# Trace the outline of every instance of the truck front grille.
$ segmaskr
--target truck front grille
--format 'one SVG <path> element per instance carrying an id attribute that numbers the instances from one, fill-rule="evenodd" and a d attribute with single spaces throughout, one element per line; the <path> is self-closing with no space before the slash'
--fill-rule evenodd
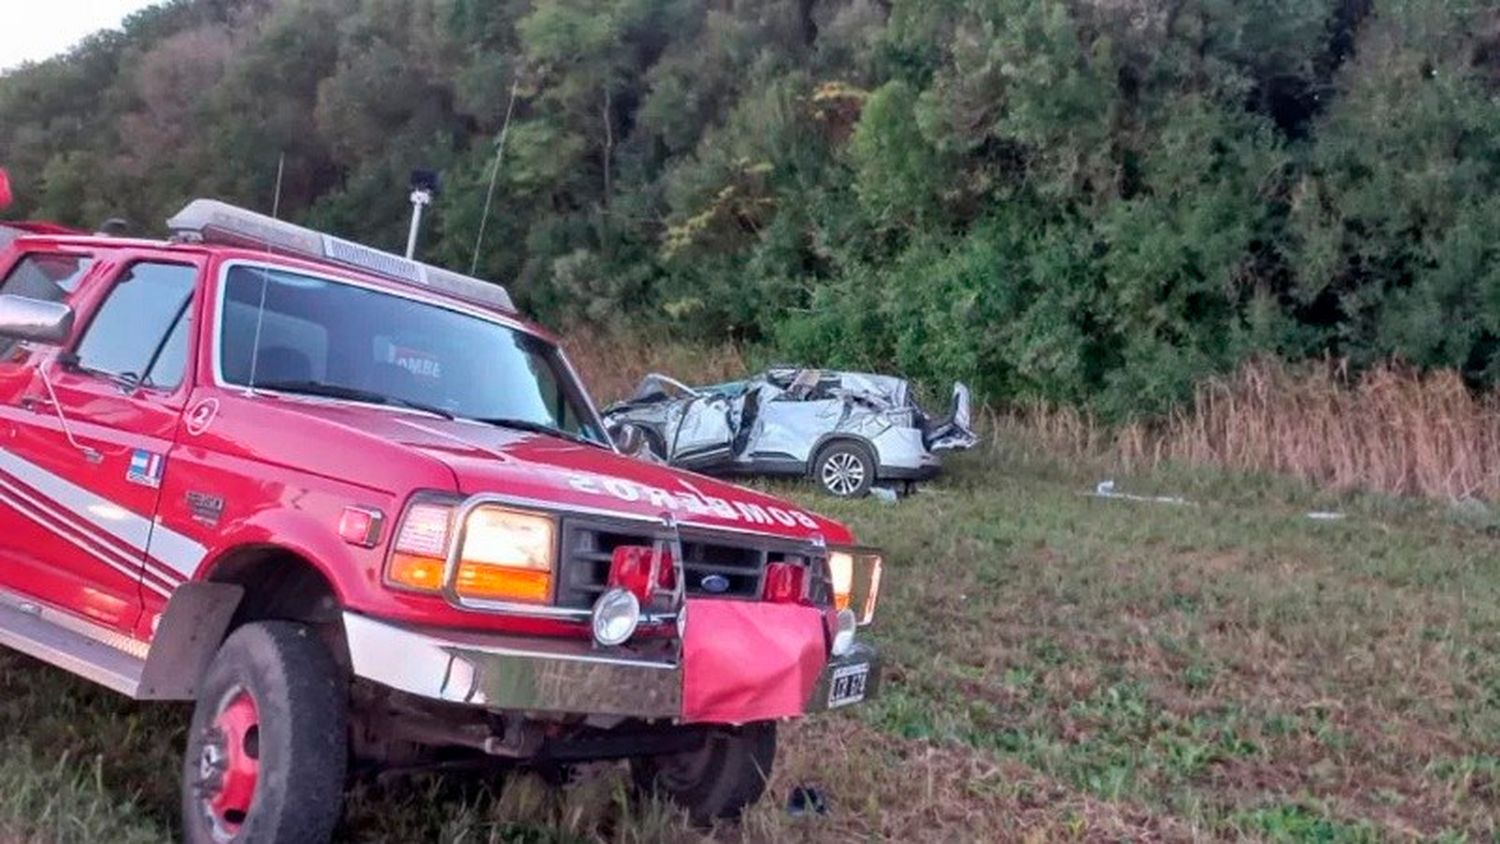
<path id="1" fill-rule="evenodd" d="M 684 528 L 679 532 L 685 572 L 685 590 L 688 595 L 757 601 L 763 593 L 765 568 L 769 562 L 788 562 L 808 568 L 814 602 L 821 604 L 831 602 L 831 590 L 826 579 L 826 554 L 806 544 L 749 535 L 733 535 Z M 563 521 L 560 575 L 557 591 L 557 604 L 562 607 L 587 608 L 606 590 L 613 552 L 619 546 L 652 545 L 656 535 L 639 524 L 599 522 L 572 519 Z"/>

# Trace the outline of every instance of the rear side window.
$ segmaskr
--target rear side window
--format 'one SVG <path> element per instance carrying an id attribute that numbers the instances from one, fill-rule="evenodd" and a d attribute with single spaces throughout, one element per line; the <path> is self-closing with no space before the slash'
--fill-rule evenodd
<path id="1" fill-rule="evenodd" d="M 86 256 L 65 254 L 35 253 L 26 255 L 11 271 L 0 285 L 0 294 L 9 294 L 55 302 L 62 301 L 76 289 L 80 280 L 92 266 L 93 258 Z"/>
<path id="2" fill-rule="evenodd" d="M 76 351 L 78 365 L 89 372 L 140 380 L 143 386 L 165 389 L 176 388 L 183 380 L 188 346 L 188 308 L 197 277 L 197 268 L 176 264 L 138 263 L 129 268 L 115 285 L 90 323 Z"/>

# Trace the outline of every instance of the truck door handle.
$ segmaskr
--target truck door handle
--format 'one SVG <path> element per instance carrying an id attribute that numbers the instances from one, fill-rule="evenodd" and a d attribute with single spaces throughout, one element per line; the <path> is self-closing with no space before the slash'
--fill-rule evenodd
<path id="1" fill-rule="evenodd" d="M 50 413 L 55 412 L 56 405 L 49 397 L 33 395 L 22 396 L 20 403 L 22 408 L 30 411 L 41 413 Z"/>

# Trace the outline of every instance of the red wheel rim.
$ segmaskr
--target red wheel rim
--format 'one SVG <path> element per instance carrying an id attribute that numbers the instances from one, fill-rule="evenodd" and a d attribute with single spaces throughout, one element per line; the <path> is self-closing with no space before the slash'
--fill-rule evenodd
<path id="1" fill-rule="evenodd" d="M 259 776 L 259 718 L 256 703 L 247 690 L 239 689 L 227 695 L 216 717 L 203 736 L 200 766 L 202 778 L 200 792 L 206 812 L 220 838 L 228 838 L 236 834 L 248 816 L 254 799 Z"/>

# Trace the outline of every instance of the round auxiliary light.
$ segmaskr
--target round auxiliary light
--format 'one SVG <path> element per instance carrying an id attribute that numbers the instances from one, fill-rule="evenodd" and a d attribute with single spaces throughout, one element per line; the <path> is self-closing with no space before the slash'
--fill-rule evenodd
<path id="1" fill-rule="evenodd" d="M 640 621 L 640 602 L 633 593 L 623 588 L 613 588 L 602 594 L 593 607 L 592 622 L 593 635 L 598 645 L 615 646 L 626 642 L 634 633 Z"/>
<path id="2" fill-rule="evenodd" d="M 857 627 L 857 618 L 853 611 L 847 608 L 838 612 L 836 619 L 836 627 L 831 649 L 833 656 L 840 657 L 849 653 L 854 644 Z"/>

